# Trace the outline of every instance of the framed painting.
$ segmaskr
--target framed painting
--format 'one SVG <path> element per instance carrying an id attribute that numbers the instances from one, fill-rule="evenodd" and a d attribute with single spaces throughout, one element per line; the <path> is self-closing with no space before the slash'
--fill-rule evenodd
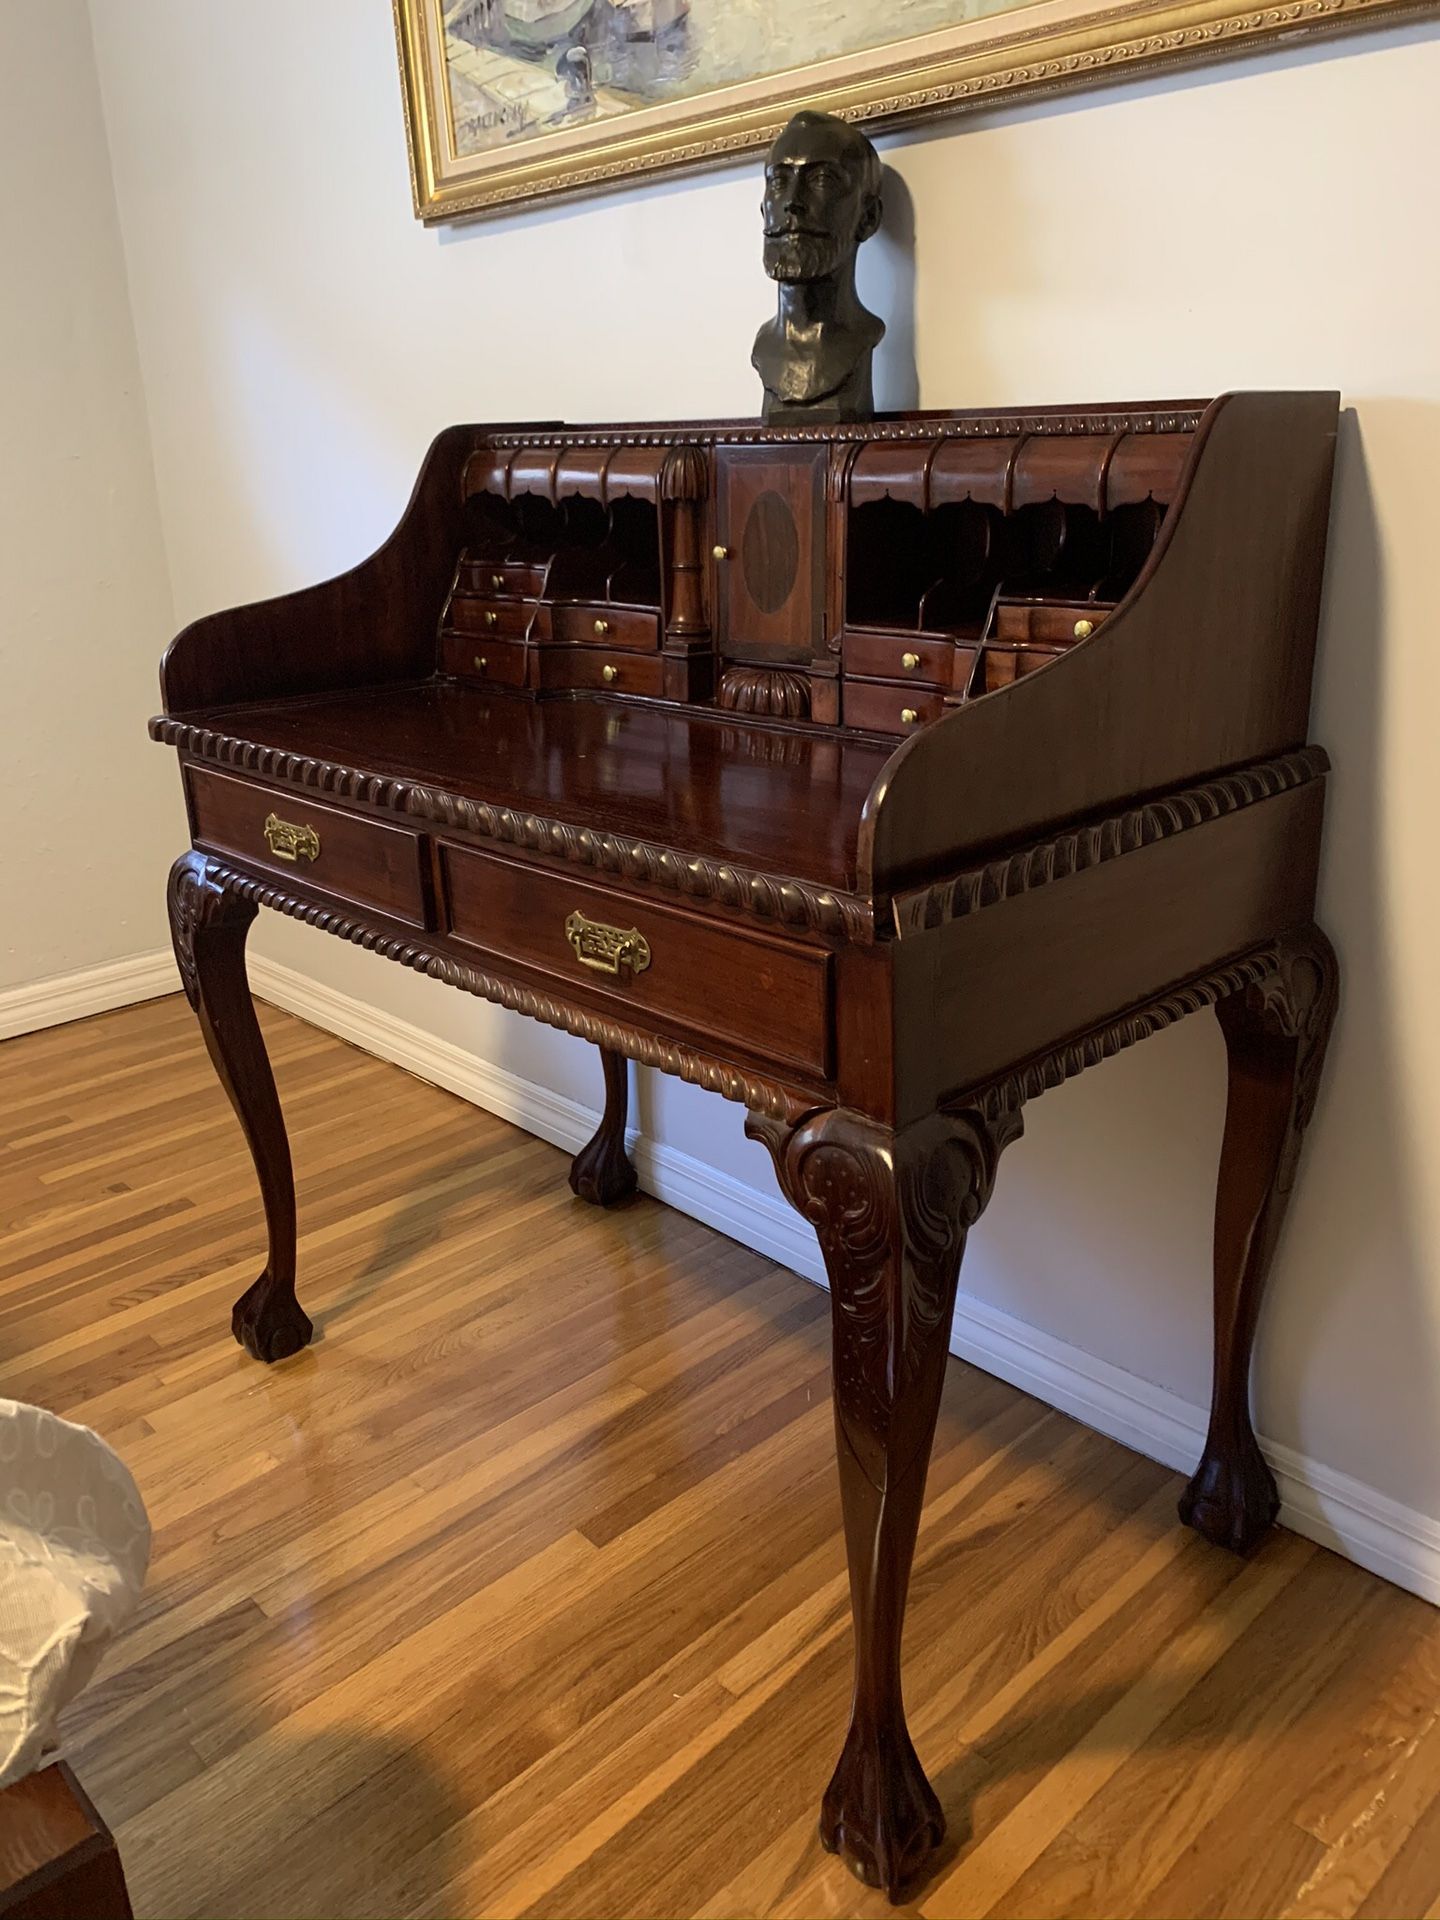
<path id="1" fill-rule="evenodd" d="M 954 111 L 1156 71 L 1282 41 L 1432 13 L 1436 0 L 1294 0 L 1247 6 L 1236 0 L 905 0 L 881 7 L 872 0 L 393 0 L 403 76 L 415 209 L 426 222 L 479 215 L 537 199 L 601 190 L 634 178 L 693 169 L 762 147 L 801 104 L 865 122 L 873 132 Z"/>

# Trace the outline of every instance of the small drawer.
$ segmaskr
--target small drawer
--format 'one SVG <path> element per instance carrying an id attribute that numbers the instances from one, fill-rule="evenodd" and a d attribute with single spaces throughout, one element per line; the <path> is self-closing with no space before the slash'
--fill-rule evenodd
<path id="1" fill-rule="evenodd" d="M 664 659 L 657 653 L 647 657 L 630 654 L 607 654 L 594 647 L 549 647 L 540 650 L 538 656 L 541 685 L 547 690 L 577 689 L 658 696 L 663 693 Z"/>
<path id="2" fill-rule="evenodd" d="M 524 687 L 526 675 L 526 647 L 520 642 L 486 639 L 467 634 L 445 633 L 441 639 L 440 657 L 442 671 L 455 676 L 514 687 Z"/>
<path id="3" fill-rule="evenodd" d="M 616 607 L 599 604 L 589 605 L 556 603 L 552 611 L 552 633 L 557 642 L 639 651 L 654 651 L 659 647 L 659 614 L 641 609 Z"/>
<path id="4" fill-rule="evenodd" d="M 939 717 L 944 709 L 943 695 L 935 689 L 894 683 L 845 680 L 843 694 L 843 719 L 846 726 L 871 731 L 904 734 Z"/>
<path id="5" fill-rule="evenodd" d="M 534 603 L 517 601 L 503 602 L 455 594 L 451 599 L 448 615 L 451 628 L 460 633 L 483 637 L 503 637 L 522 638 L 528 633 L 535 610 Z"/>
<path id="6" fill-rule="evenodd" d="M 190 766 L 187 777 L 196 845 L 272 872 L 303 892 L 315 890 L 374 908 L 392 918 L 423 928 L 429 925 L 424 863 L 425 837 L 412 830 L 314 803 L 305 795 L 257 786 L 237 778 Z"/>
<path id="7" fill-rule="evenodd" d="M 471 584 L 481 595 L 516 598 L 534 598 L 543 592 L 548 569 L 544 566 L 520 562 L 489 563 L 478 561 L 473 564 Z"/>
<path id="8" fill-rule="evenodd" d="M 1059 647 L 986 647 L 984 655 L 984 691 L 988 693 L 1008 685 L 1062 657 L 1068 649 Z"/>
<path id="9" fill-rule="evenodd" d="M 905 633 L 848 629 L 843 636 L 843 664 L 846 675 L 908 682 L 947 689 L 967 686 L 975 652 L 974 647 L 958 647 L 953 641 Z"/>
<path id="10" fill-rule="evenodd" d="M 1083 640 L 1102 625 L 1112 608 L 1088 603 L 1040 603 L 1006 602 L 1002 600 L 996 603 L 994 637 L 1002 641 L 1018 643 L 1028 641 L 1067 645 Z"/>
<path id="11" fill-rule="evenodd" d="M 457 591 L 482 597 L 535 597 L 543 593 L 548 573 L 548 562 L 488 560 L 467 555 L 461 562 L 457 582 Z"/>
<path id="12" fill-rule="evenodd" d="M 828 951 L 709 921 L 700 916 L 468 848 L 441 843 L 441 868 L 451 931 L 456 941 L 493 955 L 498 962 L 518 962 L 556 977 L 559 991 L 568 983 L 614 1001 L 617 1018 L 632 1014 L 641 1025 L 682 1026 L 710 1045 L 728 1045 L 823 1076 L 830 1071 L 831 957 Z"/>

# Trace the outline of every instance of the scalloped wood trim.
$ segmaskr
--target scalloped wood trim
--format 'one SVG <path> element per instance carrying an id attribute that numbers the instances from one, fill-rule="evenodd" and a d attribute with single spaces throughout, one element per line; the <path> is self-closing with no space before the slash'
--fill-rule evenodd
<path id="1" fill-rule="evenodd" d="M 754 1111 L 784 1120 L 815 1106 L 814 1098 L 795 1095 L 777 1082 L 747 1072 L 678 1043 L 663 1040 L 533 989 L 491 974 L 415 940 L 400 937 L 246 875 L 206 855 L 206 878 L 227 894 L 286 915 L 388 958 L 427 976 L 715 1092 Z"/>
<path id="2" fill-rule="evenodd" d="M 1324 776 L 1331 763 L 1321 747 L 1309 746 L 1291 754 L 1253 765 L 1072 830 L 946 880 L 896 897 L 892 905 L 896 938 L 912 937 L 1014 896 L 1097 865 Z"/>

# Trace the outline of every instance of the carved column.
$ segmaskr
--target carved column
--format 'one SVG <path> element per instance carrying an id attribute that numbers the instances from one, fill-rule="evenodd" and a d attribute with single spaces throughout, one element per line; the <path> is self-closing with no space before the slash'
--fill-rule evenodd
<path id="1" fill-rule="evenodd" d="M 831 1284 L 835 1423 L 855 1636 L 855 1683 L 849 1731 L 822 1805 L 820 1836 L 866 1882 L 895 1895 L 913 1880 L 944 1836 L 944 1815 L 911 1743 L 903 1709 L 900 1655 L 905 1604 L 943 1378 L 957 1281 L 966 1233 L 988 1201 L 999 1153 L 1021 1131 L 1018 1111 L 991 1122 L 976 1112 L 934 1116 L 898 1134 L 856 1112 L 839 1109 L 813 1114 L 792 1129 L 752 1114 L 747 1129 L 769 1145 L 786 1196 L 816 1227 Z"/>
<path id="2" fill-rule="evenodd" d="M 635 1192 L 638 1178 L 624 1148 L 628 1108 L 628 1065 L 624 1056 L 602 1046 L 599 1050 L 604 1075 L 605 1101 L 601 1122 L 592 1138 L 573 1160 L 569 1180 L 572 1191 L 580 1198 L 603 1208 L 616 1204 Z"/>
<path id="3" fill-rule="evenodd" d="M 1180 1518 L 1207 1538 L 1243 1554 L 1252 1550 L 1273 1522 L 1279 1506 L 1277 1488 L 1254 1435 L 1250 1406 L 1250 1365 L 1260 1305 L 1293 1184 L 1302 1137 L 1312 1114 L 1338 997 L 1338 967 L 1328 939 L 1313 925 L 1277 943 L 1275 969 L 1256 984 L 1217 1002 L 1215 1011 L 1226 1040 L 1229 1073 L 1228 1102 L 1217 1192 L 1214 1251 L 1214 1367 L 1211 1418 L 1204 1455 L 1180 1502 Z"/>
<path id="4" fill-rule="evenodd" d="M 667 641 L 689 648 L 709 637 L 704 595 L 705 567 L 702 551 L 702 509 L 707 489 L 707 462 L 702 448 L 685 443 L 671 449 L 661 473 L 661 492 L 669 523 L 669 577 Z"/>
<path id="5" fill-rule="evenodd" d="M 308 1344 L 314 1329 L 295 1296 L 296 1220 L 292 1166 L 282 1113 L 246 976 L 245 943 L 257 907 L 224 887 L 214 863 L 192 850 L 180 856 L 170 872 L 167 900 L 173 943 L 184 989 L 199 1022 L 209 1055 L 248 1141 L 261 1189 L 268 1233 L 268 1260 L 263 1273 L 234 1305 L 232 1319 L 233 1335 L 254 1358 L 269 1362 L 290 1356 Z"/>

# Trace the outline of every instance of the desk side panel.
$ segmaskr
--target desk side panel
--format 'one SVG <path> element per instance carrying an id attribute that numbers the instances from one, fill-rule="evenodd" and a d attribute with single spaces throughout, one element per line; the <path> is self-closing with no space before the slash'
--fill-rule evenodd
<path id="1" fill-rule="evenodd" d="M 974 913 L 922 936 L 896 943 L 896 1103 L 902 1122 L 919 1117 L 943 1100 L 1081 1037 L 1089 1030 L 1313 918 L 1324 792 L 1324 781 L 1315 780 L 1280 796 Z"/>
<path id="2" fill-rule="evenodd" d="M 1092 636 L 1049 667 L 973 702 L 913 736 L 894 756 L 867 802 L 860 838 L 860 884 L 882 892 L 1073 821 L 1222 770 L 1284 753 L 1305 743 L 1325 548 L 1338 402 L 1334 393 L 1234 394 L 1215 404 L 1202 424 L 1185 487 L 1150 564 L 1126 600 Z"/>
<path id="3" fill-rule="evenodd" d="M 424 678 L 435 670 L 437 627 L 462 540 L 461 471 L 476 439 L 474 428 L 447 429 L 432 445 L 399 526 L 377 553 L 331 581 L 276 598 L 204 617 L 174 639 L 161 666 L 164 711 L 176 714 L 258 700 Z"/>

